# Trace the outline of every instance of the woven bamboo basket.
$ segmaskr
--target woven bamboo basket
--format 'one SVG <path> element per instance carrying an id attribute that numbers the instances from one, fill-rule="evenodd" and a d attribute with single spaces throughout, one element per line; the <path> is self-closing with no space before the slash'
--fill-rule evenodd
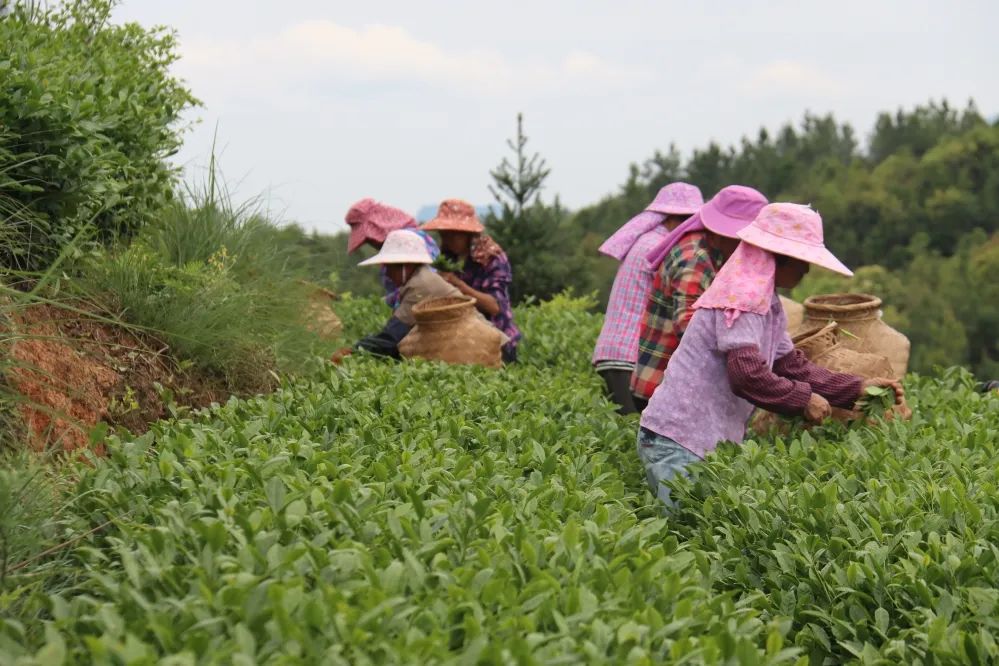
<path id="1" fill-rule="evenodd" d="M 886 358 L 894 371 L 889 377 L 900 378 L 906 373 L 910 352 L 910 343 L 908 338 L 882 321 L 881 312 L 882 300 L 875 295 L 838 293 L 808 297 L 804 302 L 805 313 L 802 327 L 814 327 L 831 322 L 838 323 L 840 332 L 839 339 L 843 348 L 858 352 L 874 354 Z"/>
<path id="2" fill-rule="evenodd" d="M 416 357 L 454 364 L 471 364 L 494 368 L 500 368 L 502 364 L 501 348 L 506 337 L 476 312 L 474 299 L 461 296 L 428 299 L 413 307 L 415 326 L 399 344 L 400 354 L 407 359 Z"/>
<path id="3" fill-rule="evenodd" d="M 805 329 L 792 337 L 792 341 L 797 349 L 801 350 L 810 361 L 831 371 L 856 375 L 866 378 L 894 376 L 892 366 L 886 358 L 875 354 L 859 352 L 848 349 L 843 345 L 838 324 L 833 321 L 825 324 Z M 780 428 L 781 421 L 778 415 L 761 410 L 754 417 L 750 426 L 755 432 L 763 434 L 775 427 Z M 860 412 L 832 407 L 832 417 L 837 420 L 848 421 L 860 417 Z"/>
<path id="4" fill-rule="evenodd" d="M 340 320 L 332 309 L 332 302 L 336 300 L 336 293 L 314 284 L 300 280 L 299 283 L 310 289 L 308 301 L 304 314 L 307 329 L 324 339 L 332 340 L 338 337 L 342 329 L 342 324 Z"/>

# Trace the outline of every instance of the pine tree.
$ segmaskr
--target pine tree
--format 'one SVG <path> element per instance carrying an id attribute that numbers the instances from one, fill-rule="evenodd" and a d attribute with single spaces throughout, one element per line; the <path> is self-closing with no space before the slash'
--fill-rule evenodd
<path id="1" fill-rule="evenodd" d="M 503 209 L 504 217 L 521 218 L 525 209 L 538 202 L 544 183 L 551 171 L 542 157 L 537 152 L 528 158 L 526 148 L 528 139 L 523 130 L 523 113 L 517 113 L 517 138 L 507 140 L 508 147 L 513 151 L 515 166 L 505 156 L 498 167 L 489 172 L 495 184 L 489 186 L 489 190 Z"/>
<path id="2" fill-rule="evenodd" d="M 561 226 L 566 214 L 557 197 L 551 205 L 545 204 L 541 198 L 543 187 L 551 171 L 546 162 L 538 153 L 529 155 L 527 148 L 528 139 L 523 130 L 523 114 L 517 114 L 517 137 L 506 142 L 513 154 L 512 158 L 504 157 L 498 166 L 489 172 L 494 182 L 489 188 L 500 208 L 499 214 L 490 213 L 485 221 L 493 236 L 505 250 L 512 266 L 514 277 L 510 292 L 514 302 L 520 302 L 526 297 L 548 298 L 564 290 L 568 271 L 565 261 L 558 260 L 565 248 L 565 233 Z"/>

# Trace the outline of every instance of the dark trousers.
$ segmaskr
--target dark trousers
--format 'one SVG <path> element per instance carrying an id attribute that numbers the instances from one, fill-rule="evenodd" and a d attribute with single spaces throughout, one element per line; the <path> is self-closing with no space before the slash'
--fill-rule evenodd
<path id="1" fill-rule="evenodd" d="M 630 387 L 632 371 L 620 369 L 604 369 L 597 371 L 605 381 L 610 398 L 619 406 L 618 413 L 622 415 L 636 413 L 640 411 L 637 407 Z"/>
<path id="2" fill-rule="evenodd" d="M 509 364 L 516 363 L 518 359 L 517 350 L 517 346 L 507 345 L 501 348 L 502 360 L 503 364 Z"/>

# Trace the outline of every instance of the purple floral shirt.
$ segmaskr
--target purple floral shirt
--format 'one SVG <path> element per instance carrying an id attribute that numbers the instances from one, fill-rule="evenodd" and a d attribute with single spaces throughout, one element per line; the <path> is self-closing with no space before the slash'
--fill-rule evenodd
<path id="1" fill-rule="evenodd" d="M 491 295 L 499 304 L 499 312 L 494 316 L 486 318 L 511 339 L 506 348 L 515 349 L 522 335 L 514 323 L 509 291 L 512 280 L 512 269 L 505 252 L 492 257 L 486 265 L 479 264 L 470 257 L 466 259 L 463 271 L 456 275 L 475 290 Z M 449 256 L 453 261 L 455 256 Z"/>
<path id="2" fill-rule="evenodd" d="M 726 325 L 725 312 L 719 309 L 697 309 L 676 351 L 672 356 L 663 380 L 655 391 L 641 418 L 641 427 L 673 440 L 700 458 L 713 451 L 721 441 L 742 442 L 746 424 L 754 408 L 751 403 L 735 394 L 730 385 L 727 367 L 727 352 L 754 345 L 770 368 L 776 360 L 792 352 L 794 347 L 786 331 L 786 316 L 775 292 L 768 314 L 742 313 L 731 326 Z"/>

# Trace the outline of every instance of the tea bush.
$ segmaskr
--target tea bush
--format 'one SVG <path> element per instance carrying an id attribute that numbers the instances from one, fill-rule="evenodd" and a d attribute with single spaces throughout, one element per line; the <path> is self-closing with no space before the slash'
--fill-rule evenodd
<path id="1" fill-rule="evenodd" d="M 646 487 L 634 450 L 636 421 L 616 415 L 586 361 L 601 322 L 582 301 L 565 298 L 516 312 L 526 334 L 522 363 L 501 371 L 418 362 L 392 363 L 357 355 L 267 396 L 235 401 L 193 417 L 159 423 L 141 438 L 109 440 L 109 458 L 79 467 L 70 544 L 57 571 L 24 568 L 6 580 L 8 597 L 24 589 L 19 607 L 0 622 L 0 663 L 40 663 L 540 663 L 993 663 L 999 654 L 993 634 L 998 619 L 996 530 L 999 397 L 974 394 L 965 374 L 910 381 L 913 421 L 856 427 L 829 426 L 787 438 L 724 447 L 675 490 L 682 504 L 674 516 L 664 517 Z"/>

